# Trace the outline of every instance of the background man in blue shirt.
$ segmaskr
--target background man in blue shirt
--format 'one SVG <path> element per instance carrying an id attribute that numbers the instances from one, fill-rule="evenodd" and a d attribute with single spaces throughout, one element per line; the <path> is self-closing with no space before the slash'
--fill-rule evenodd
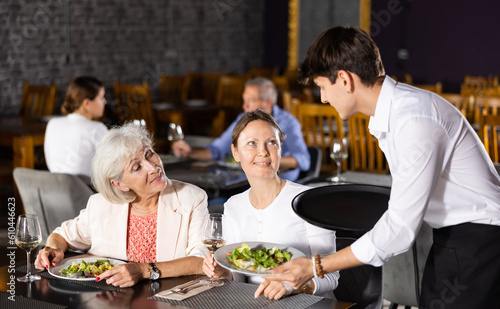
<path id="1" fill-rule="evenodd" d="M 297 179 L 300 171 L 305 171 L 309 169 L 310 165 L 310 157 L 304 140 L 302 134 L 300 122 L 294 116 L 280 108 L 276 103 L 278 95 L 277 89 L 272 81 L 265 78 L 259 77 L 246 82 L 243 94 L 243 108 L 244 112 L 255 111 L 253 110 L 260 109 L 272 115 L 282 130 L 286 135 L 286 140 L 282 147 L 282 156 L 280 165 L 280 169 L 286 171 L 279 175 L 285 179 L 293 181 Z M 221 160 L 231 155 L 231 141 L 233 128 L 237 122 L 243 115 L 242 112 L 219 138 L 215 139 L 212 143 L 203 147 L 192 147 L 184 141 L 176 141 L 172 146 L 175 155 L 179 157 L 189 156 L 191 158 L 198 160 Z"/>

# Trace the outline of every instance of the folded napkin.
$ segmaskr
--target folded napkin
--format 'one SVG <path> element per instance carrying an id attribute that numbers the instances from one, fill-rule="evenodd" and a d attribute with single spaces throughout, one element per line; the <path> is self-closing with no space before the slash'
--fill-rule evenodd
<path id="1" fill-rule="evenodd" d="M 154 296 L 156 297 L 173 300 L 181 301 L 188 298 L 208 290 L 212 288 L 211 286 L 198 284 L 199 279 L 195 279 L 186 283 L 176 286 L 168 290 L 163 291 L 158 293 Z M 183 288 L 187 286 L 188 292 L 185 294 L 180 294 L 171 291 L 176 291 Z"/>

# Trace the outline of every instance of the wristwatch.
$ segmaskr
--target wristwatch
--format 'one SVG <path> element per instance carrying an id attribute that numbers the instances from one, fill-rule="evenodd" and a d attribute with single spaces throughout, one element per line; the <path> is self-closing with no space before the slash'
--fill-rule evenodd
<path id="1" fill-rule="evenodd" d="M 160 278 L 160 273 L 155 263 L 149 263 L 148 271 L 150 276 L 151 281 L 152 280 L 156 280 Z"/>

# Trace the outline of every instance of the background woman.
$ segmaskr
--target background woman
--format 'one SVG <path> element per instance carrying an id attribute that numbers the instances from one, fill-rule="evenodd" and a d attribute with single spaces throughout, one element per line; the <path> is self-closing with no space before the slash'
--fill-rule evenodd
<path id="1" fill-rule="evenodd" d="M 318 254 L 323 255 L 335 252 L 335 233 L 309 224 L 297 216 L 291 208 L 291 201 L 299 193 L 309 188 L 283 179 L 277 175 L 281 156 L 281 146 L 285 138 L 284 134 L 272 116 L 260 110 L 256 110 L 245 114 L 236 125 L 233 132 L 231 149 L 235 160 L 240 163 L 251 187 L 246 191 L 232 197 L 225 203 L 223 227 L 227 244 L 249 241 L 261 241 L 287 245 L 298 249 L 308 256 Z M 258 276 L 247 277 L 250 283 L 261 283 L 256 295 L 261 291 L 267 298 L 278 299 L 288 294 L 303 292 L 334 298 L 333 291 L 337 286 L 339 274 L 335 272 L 327 275 L 324 279 L 314 279 L 310 280 L 296 291 L 280 282 L 264 281 Z M 215 263 L 209 253 L 204 260 L 203 269 L 207 275 L 241 281 L 245 280 L 244 276 L 236 273 L 231 273 Z"/>
<path id="2" fill-rule="evenodd" d="M 90 177 L 90 171 L 92 159 L 99 140 L 106 134 L 107 130 L 106 126 L 102 122 L 92 120 L 103 116 L 105 104 L 106 104 L 104 84 L 99 80 L 93 77 L 87 76 L 82 76 L 74 79 L 69 85 L 67 89 L 65 100 L 61 109 L 64 117 L 57 117 L 50 120 L 47 126 L 45 136 L 44 147 L 45 159 L 49 170 L 54 173 L 65 173 Z"/>
<path id="3" fill-rule="evenodd" d="M 99 193 L 91 196 L 86 207 L 77 218 L 65 222 L 48 237 L 45 248 L 41 250 L 35 262 L 37 268 L 49 268 L 58 264 L 64 257 L 64 253 L 68 248 L 87 249 L 90 254 L 130 261 L 131 263 L 120 265 L 102 274 L 97 281 L 106 279 L 107 283 L 122 287 L 134 285 L 138 280 L 147 278 L 172 277 L 194 274 L 202 274 L 203 256 L 208 252 L 202 242 L 203 226 L 208 214 L 206 193 L 201 189 L 193 185 L 168 179 L 165 175 L 161 159 L 154 151 L 149 133 L 143 128 L 129 123 L 120 128 L 111 129 L 100 142 L 92 165 L 92 183 Z"/>

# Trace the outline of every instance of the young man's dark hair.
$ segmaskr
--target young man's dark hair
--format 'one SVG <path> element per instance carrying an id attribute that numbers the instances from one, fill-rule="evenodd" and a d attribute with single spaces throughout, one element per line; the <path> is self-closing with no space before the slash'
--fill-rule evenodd
<path id="1" fill-rule="evenodd" d="M 357 74 L 364 85 L 369 87 L 374 85 L 377 81 L 378 77 L 385 75 L 385 71 L 381 60 L 379 51 L 376 45 L 366 32 L 358 28 L 337 26 L 325 30 L 318 36 L 308 50 L 306 57 L 299 69 L 299 81 L 306 84 L 310 83 L 315 76 L 322 76 L 326 77 L 333 83 L 335 83 L 338 70 L 344 70 Z"/>

